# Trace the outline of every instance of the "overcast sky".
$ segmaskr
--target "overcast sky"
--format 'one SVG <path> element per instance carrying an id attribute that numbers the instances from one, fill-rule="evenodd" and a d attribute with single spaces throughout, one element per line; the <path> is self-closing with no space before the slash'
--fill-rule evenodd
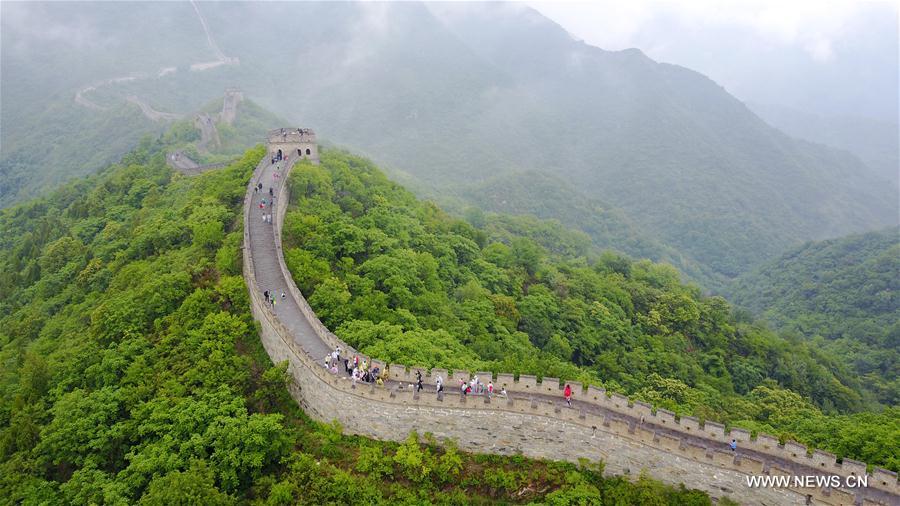
<path id="1" fill-rule="evenodd" d="M 601 0 L 593 2 L 528 2 L 531 6 L 558 23 L 574 36 L 592 45 L 611 50 L 637 47 L 657 61 L 679 64 L 704 73 L 724 86 L 741 100 L 776 104 L 824 115 L 858 115 L 898 121 L 898 5 L 896 1 L 807 0 L 760 0 L 726 1 L 700 0 L 651 1 L 641 0 L 613 1 Z"/>

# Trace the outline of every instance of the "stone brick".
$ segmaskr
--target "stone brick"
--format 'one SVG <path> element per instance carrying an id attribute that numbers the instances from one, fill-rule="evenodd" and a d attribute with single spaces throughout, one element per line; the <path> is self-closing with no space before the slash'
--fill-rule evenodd
<path id="1" fill-rule="evenodd" d="M 740 460 L 739 468 L 744 472 L 755 475 L 759 475 L 763 473 L 764 462 L 758 459 L 745 455 L 741 455 Z"/>
<path id="2" fill-rule="evenodd" d="M 867 468 L 866 464 L 861 462 L 846 458 L 844 458 L 840 467 L 841 471 L 841 474 L 847 476 L 851 475 L 856 476 L 865 476 L 867 472 Z"/>
<path id="3" fill-rule="evenodd" d="M 471 374 L 467 371 L 454 371 L 451 381 L 449 386 L 458 390 L 459 382 L 461 380 L 467 383 L 471 378 Z"/>
<path id="4" fill-rule="evenodd" d="M 639 417 L 642 416 L 648 419 L 651 415 L 652 406 L 649 404 L 642 401 L 634 401 L 633 409 Z"/>
<path id="5" fill-rule="evenodd" d="M 621 394 L 615 392 L 611 394 L 610 399 L 611 402 L 614 407 L 621 411 L 626 411 L 629 407 L 629 401 L 627 397 Z"/>
<path id="6" fill-rule="evenodd" d="M 838 506 L 855 506 L 855 495 L 839 489 L 828 489 L 829 495 L 828 501 L 829 499 L 830 504 Z"/>
<path id="7" fill-rule="evenodd" d="M 671 411 L 662 408 L 658 408 L 656 414 L 656 420 L 660 423 L 666 426 L 671 426 L 675 425 L 675 414 Z"/>
<path id="8" fill-rule="evenodd" d="M 409 378 L 408 374 L 406 370 L 406 366 L 401 364 L 390 364 L 388 368 L 389 376 L 391 380 L 408 382 Z"/>
<path id="9" fill-rule="evenodd" d="M 682 416 L 679 421 L 680 427 L 685 431 L 691 433 L 697 433 L 701 432 L 699 421 L 697 418 L 689 416 Z"/>
<path id="10" fill-rule="evenodd" d="M 606 405 L 608 402 L 608 397 L 606 393 L 605 389 L 593 385 L 589 385 L 587 391 L 586 400 L 591 403 L 601 405 Z"/>
<path id="11" fill-rule="evenodd" d="M 675 452 L 679 451 L 681 444 L 681 440 L 665 434 L 658 434 L 658 442 L 659 446 L 668 450 Z"/>
<path id="12" fill-rule="evenodd" d="M 750 432 L 744 429 L 732 428 L 729 434 L 729 441 L 734 438 L 738 444 L 744 444 L 750 441 Z"/>
<path id="13" fill-rule="evenodd" d="M 537 391 L 537 386 L 536 377 L 532 375 L 520 375 L 519 380 L 513 384 L 513 388 L 508 390 L 516 392 L 533 393 Z"/>
<path id="14" fill-rule="evenodd" d="M 898 486 L 897 473 L 881 468 L 876 467 L 873 471 L 872 475 L 869 481 L 869 486 L 888 491 L 896 495 L 900 495 L 900 486 Z"/>
<path id="15" fill-rule="evenodd" d="M 561 395 L 560 384 L 559 378 L 546 377 L 542 379 L 542 380 L 539 386 L 539 391 L 545 394 L 554 395 Z"/>
<path id="16" fill-rule="evenodd" d="M 714 422 L 706 421 L 704 425 L 703 430 L 710 438 L 715 439 L 722 441 L 725 441 L 724 426 Z"/>
<path id="17" fill-rule="evenodd" d="M 576 398 L 580 400 L 584 397 L 584 388 L 581 382 L 568 381 L 564 384 L 568 384 L 571 388 L 573 397 L 574 400 Z"/>
<path id="18" fill-rule="evenodd" d="M 757 450 L 768 453 L 777 454 L 781 453 L 779 447 L 779 443 L 777 438 L 768 434 L 759 433 L 754 441 L 753 439 L 749 446 Z"/>
<path id="19" fill-rule="evenodd" d="M 833 471 L 836 466 L 836 457 L 834 454 L 824 451 L 816 449 L 812 455 L 812 463 L 818 468 Z"/>
<path id="20" fill-rule="evenodd" d="M 805 459 L 807 456 L 807 447 L 798 443 L 794 441 L 787 441 L 784 446 L 784 450 L 787 456 L 793 459 Z"/>
<path id="21" fill-rule="evenodd" d="M 500 387 L 504 387 L 509 391 L 514 383 L 514 377 L 512 374 L 504 373 L 499 373 L 496 380 L 495 385 L 499 391 Z"/>
<path id="22" fill-rule="evenodd" d="M 734 452 L 721 450 L 713 450 L 712 455 L 712 460 L 716 463 L 722 466 L 727 467 L 732 467 L 735 456 Z"/>
<path id="23" fill-rule="evenodd" d="M 435 384 L 438 377 L 442 378 L 444 383 L 444 387 L 447 388 L 448 384 L 446 383 L 449 378 L 448 371 L 445 369 L 433 368 L 428 378 L 428 384 Z"/>

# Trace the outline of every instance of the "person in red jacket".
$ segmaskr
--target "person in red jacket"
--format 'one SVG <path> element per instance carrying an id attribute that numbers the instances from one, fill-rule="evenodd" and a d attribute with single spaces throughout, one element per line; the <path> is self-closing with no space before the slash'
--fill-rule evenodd
<path id="1" fill-rule="evenodd" d="M 571 407 L 571 401 L 572 391 L 571 387 L 568 383 L 565 387 L 564 392 L 564 397 L 567 403 L 568 407 L 572 408 Z"/>

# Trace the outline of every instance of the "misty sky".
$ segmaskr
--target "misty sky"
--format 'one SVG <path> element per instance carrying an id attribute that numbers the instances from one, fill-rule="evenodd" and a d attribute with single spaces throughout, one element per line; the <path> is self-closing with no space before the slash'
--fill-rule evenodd
<path id="1" fill-rule="evenodd" d="M 657 61 L 679 64 L 706 74 L 742 100 L 782 105 L 823 115 L 856 115 L 898 121 L 898 3 L 884 1 L 770 0 L 719 1 L 709 0 L 678 0 L 665 2 L 640 0 L 618 1 L 602 0 L 595 2 L 528 2 L 531 6 L 561 25 L 575 37 L 595 46 L 611 50 L 637 47 Z"/>

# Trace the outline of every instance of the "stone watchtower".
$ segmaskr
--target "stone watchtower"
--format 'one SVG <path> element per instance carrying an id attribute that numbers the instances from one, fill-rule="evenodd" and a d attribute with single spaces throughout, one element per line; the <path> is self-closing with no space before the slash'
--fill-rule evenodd
<path id="1" fill-rule="evenodd" d="M 319 159 L 315 133 L 313 130 L 306 128 L 282 128 L 269 131 L 267 135 L 267 144 L 269 157 L 276 157 L 280 154 L 282 158 L 305 159 L 311 160 L 314 163 L 319 164 Z"/>

